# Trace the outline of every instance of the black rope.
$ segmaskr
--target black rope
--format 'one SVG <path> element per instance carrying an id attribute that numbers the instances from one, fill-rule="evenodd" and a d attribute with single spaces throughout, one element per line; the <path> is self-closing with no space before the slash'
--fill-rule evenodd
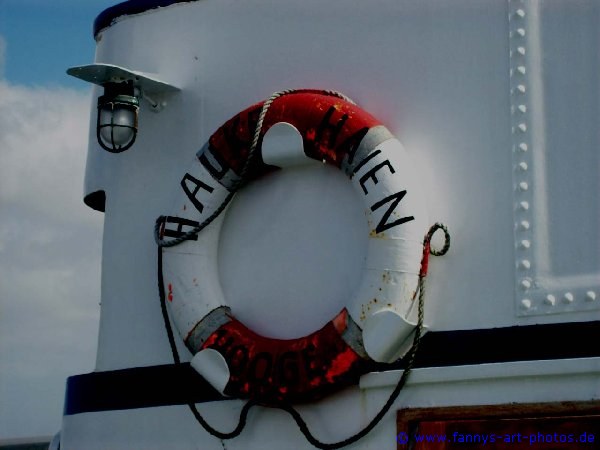
<path id="1" fill-rule="evenodd" d="M 290 405 L 278 405 L 279 408 L 289 413 L 294 419 L 300 430 L 309 443 L 315 447 L 324 450 L 332 450 L 341 448 L 357 442 L 373 430 L 388 412 L 404 387 L 413 368 L 416 357 L 422 336 L 422 331 L 424 320 L 424 308 L 425 282 L 426 272 L 422 271 L 419 277 L 418 288 L 419 295 L 418 306 L 418 321 L 415 330 L 415 334 L 411 348 L 406 356 L 406 366 L 397 384 L 385 403 L 380 410 L 373 418 L 363 429 L 351 436 L 343 440 L 332 443 L 326 443 L 318 439 L 314 436 L 297 410 Z M 424 248 L 433 255 L 438 256 L 446 254 L 449 249 L 450 243 L 448 231 L 444 224 L 437 223 L 430 228 L 423 243 Z M 434 250 L 430 248 L 430 242 L 433 235 L 439 229 L 443 229 L 446 239 L 444 247 L 440 250 Z M 423 259 L 421 263 L 422 268 L 427 266 L 428 253 L 424 252 Z"/>
<path id="2" fill-rule="evenodd" d="M 176 344 L 166 304 L 162 266 L 162 247 L 158 246 L 157 264 L 158 266 L 158 284 L 161 310 L 164 324 L 167 334 L 169 344 L 175 366 L 181 364 L 180 356 Z M 220 439 L 230 439 L 239 435 L 245 427 L 249 410 L 256 403 L 253 401 L 248 401 L 241 410 L 237 426 L 232 432 L 223 432 L 216 429 L 209 424 L 202 416 L 194 403 L 188 403 L 188 406 L 196 419 L 208 433 Z"/>
<path id="3" fill-rule="evenodd" d="M 385 403 L 379 411 L 363 429 L 351 436 L 343 440 L 332 443 L 326 443 L 318 439 L 314 436 L 297 410 L 290 405 L 284 405 L 280 408 L 292 415 L 301 432 L 307 440 L 310 443 L 315 447 L 324 450 L 330 450 L 342 448 L 358 441 L 364 437 L 374 429 L 388 412 L 391 407 L 396 400 L 405 385 L 414 365 L 415 358 L 420 342 L 423 323 L 423 296 L 419 295 L 419 318 L 412 346 L 407 356 L 407 364 L 397 384 Z M 422 289 L 422 277 L 419 282 L 419 289 Z"/>
<path id="4" fill-rule="evenodd" d="M 450 247 L 450 235 L 446 225 L 439 223 L 435 223 L 430 229 L 427 234 L 425 240 L 424 245 L 430 244 L 433 236 L 437 230 L 442 230 L 444 234 L 444 245 L 441 250 L 436 250 L 432 248 L 430 249 L 430 253 L 435 256 L 440 256 L 445 255 L 448 251 Z"/>
<path id="5" fill-rule="evenodd" d="M 241 434 L 246 425 L 249 411 L 253 406 L 257 404 L 254 400 L 249 400 L 244 405 L 240 413 L 240 417 L 237 425 L 233 431 L 229 432 L 222 432 L 216 429 L 209 424 L 200 413 L 194 403 L 188 403 L 188 406 L 196 419 L 207 432 L 216 437 L 223 440 L 226 440 L 234 438 Z"/>
<path id="6" fill-rule="evenodd" d="M 255 155 L 259 148 L 259 144 L 264 121 L 269 108 L 276 99 L 282 96 L 295 93 L 312 92 L 317 92 L 332 96 L 338 97 L 350 103 L 355 104 L 352 100 L 346 96 L 338 92 L 329 90 L 319 91 L 309 89 L 299 90 L 290 89 L 274 93 L 263 103 L 255 129 L 252 142 L 245 162 L 240 172 L 239 177 L 234 183 L 224 200 L 214 212 L 201 223 L 178 237 L 167 241 L 163 239 L 162 233 L 162 229 L 166 222 L 167 216 L 159 216 L 156 220 L 154 230 L 154 237 L 156 244 L 160 247 L 172 247 L 178 245 L 187 240 L 195 238 L 199 232 L 209 225 L 224 211 L 235 195 L 238 190 L 242 187 L 247 180 L 247 176 L 254 160 Z"/>
<path id="7" fill-rule="evenodd" d="M 173 331 L 170 321 L 165 299 L 164 283 L 162 265 L 162 247 L 159 246 L 157 258 L 158 264 L 158 285 L 160 301 L 161 311 L 173 359 L 176 365 L 180 365 L 180 358 L 177 349 Z"/>
<path id="8" fill-rule="evenodd" d="M 418 319 L 411 348 L 406 356 L 406 366 L 398 382 L 386 402 L 375 416 L 362 430 L 343 440 L 332 443 L 325 443 L 316 438 L 300 414 L 291 404 L 285 403 L 278 404 L 273 406 L 289 413 L 295 421 L 301 432 L 310 444 L 317 448 L 324 450 L 333 450 L 347 446 L 361 439 L 373 430 L 387 413 L 400 394 L 406 383 L 414 365 L 421 339 L 424 320 L 425 272 L 421 272 L 418 283 Z M 240 435 L 246 425 L 249 412 L 251 408 L 260 403 L 250 400 L 243 405 L 237 425 L 231 432 L 223 432 L 216 429 L 209 424 L 200 413 L 194 403 L 188 403 L 191 412 L 202 427 L 210 434 L 220 439 L 231 439 Z M 177 366 L 181 363 L 166 305 L 162 271 L 162 248 L 158 246 L 158 270 L 159 292 L 162 315 L 174 362 Z M 438 256 L 443 255 L 448 251 L 450 243 L 448 230 L 444 225 L 437 223 L 431 227 L 424 240 L 423 245 L 432 255 Z M 438 229 L 443 230 L 446 238 L 444 247 L 440 250 L 430 249 L 430 242 L 433 235 Z M 427 265 L 428 253 L 424 252 L 422 263 L 422 267 Z"/>
<path id="9" fill-rule="evenodd" d="M 446 227 L 442 224 L 437 223 L 430 228 L 423 242 L 424 250 L 417 290 L 419 295 L 418 300 L 418 319 L 411 348 L 406 356 L 406 366 L 398 382 L 386 402 L 375 416 L 362 430 L 343 440 L 332 443 L 325 443 L 315 437 L 298 411 L 290 403 L 283 403 L 272 406 L 290 414 L 295 421 L 301 432 L 310 444 L 317 448 L 324 450 L 332 450 L 341 448 L 356 442 L 364 437 L 376 427 L 397 399 L 405 384 L 412 370 L 421 339 L 421 335 L 424 321 L 424 299 L 426 270 L 429 253 L 436 256 L 444 255 L 448 250 L 450 245 L 450 236 Z M 175 246 L 195 236 L 223 212 L 237 191 L 244 182 L 257 148 L 264 118 L 269 107 L 276 98 L 296 91 L 291 90 L 275 93 L 263 104 L 248 157 L 240 173 L 240 178 L 218 208 L 204 221 L 193 229 L 179 237 L 169 241 L 162 240 L 163 228 L 168 218 L 161 216 L 155 221 L 154 236 L 158 250 L 158 279 L 161 310 L 174 362 L 177 366 L 181 363 L 166 305 L 162 267 L 162 248 Z M 244 405 L 241 411 L 237 426 L 230 432 L 223 432 L 216 429 L 209 424 L 200 413 L 194 403 L 188 403 L 191 412 L 202 427 L 210 434 L 222 440 L 229 439 L 239 436 L 245 427 L 250 409 L 259 403 L 254 400 L 249 400 Z M 430 244 L 433 234 L 439 229 L 443 230 L 445 237 L 444 247 L 440 250 L 432 250 Z M 347 99 L 343 95 L 333 92 L 326 92 L 330 95 L 335 95 Z"/>

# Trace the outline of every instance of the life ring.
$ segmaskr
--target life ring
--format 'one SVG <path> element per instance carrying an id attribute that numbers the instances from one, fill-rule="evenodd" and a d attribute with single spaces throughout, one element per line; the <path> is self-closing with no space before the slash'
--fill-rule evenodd
<path id="1" fill-rule="evenodd" d="M 427 231 L 427 217 L 418 178 L 401 143 L 375 118 L 349 101 L 326 92 L 305 90 L 293 92 L 275 99 L 269 106 L 260 130 L 259 151 L 265 134 L 274 126 L 285 126 L 297 130 L 302 139 L 303 153 L 300 158 L 309 158 L 333 165 L 343 171 L 364 200 L 364 210 L 369 225 L 368 250 L 360 287 L 341 312 L 321 329 L 305 337 L 287 340 L 266 338 L 249 329 L 236 318 L 228 306 L 219 282 L 216 261 L 220 231 L 225 214 L 221 214 L 204 229 L 179 245 L 162 249 L 162 272 L 165 297 L 174 324 L 193 357 L 191 365 L 223 394 L 238 398 L 253 398 L 265 403 L 311 401 L 354 382 L 372 366 L 373 361 L 392 362 L 408 350 L 416 323 L 408 318 L 415 302 L 424 238 Z M 262 101 L 237 114 L 213 133 L 182 178 L 172 213 L 164 218 L 159 236 L 166 241 L 180 237 L 218 209 L 239 180 L 263 105 Z M 250 180 L 286 166 L 286 158 L 258 153 L 244 178 Z"/>

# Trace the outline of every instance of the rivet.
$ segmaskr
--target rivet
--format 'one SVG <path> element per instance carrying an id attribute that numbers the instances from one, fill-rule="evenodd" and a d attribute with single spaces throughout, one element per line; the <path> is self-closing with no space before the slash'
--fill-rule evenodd
<path id="1" fill-rule="evenodd" d="M 526 30 L 523 28 L 519 28 L 518 30 L 517 28 L 517 33 L 522 37 L 524 37 L 526 34 Z"/>
<path id="2" fill-rule="evenodd" d="M 522 132 L 526 132 L 527 130 L 527 125 L 524 123 L 522 123 L 518 125 L 519 130 Z"/>
<path id="3" fill-rule="evenodd" d="M 520 225 L 521 230 L 529 230 L 530 227 L 530 223 L 528 221 L 524 220 L 522 221 L 521 221 L 519 225 Z"/>
<path id="4" fill-rule="evenodd" d="M 527 201 L 523 201 L 519 203 L 519 205 L 520 209 L 525 211 L 529 210 L 529 203 Z"/>
<path id="5" fill-rule="evenodd" d="M 526 105 L 522 104 L 518 106 L 518 110 L 522 113 L 526 113 L 527 112 L 527 108 Z"/>
<path id="6" fill-rule="evenodd" d="M 519 183 L 519 189 L 522 191 L 527 191 L 529 187 L 527 182 L 523 182 L 525 181 Z"/>
<path id="7" fill-rule="evenodd" d="M 588 291 L 586 294 L 586 301 L 595 301 L 596 299 L 596 293 L 593 291 Z"/>
<path id="8" fill-rule="evenodd" d="M 522 260 L 520 263 L 520 267 L 523 269 L 529 269 L 531 268 L 531 264 L 529 260 Z"/>
<path id="9" fill-rule="evenodd" d="M 524 9 L 518 9 L 516 12 L 517 16 L 519 16 L 521 18 L 525 17 L 526 14 Z"/>
<path id="10" fill-rule="evenodd" d="M 519 149 L 523 152 L 527 152 L 528 150 L 528 145 L 526 143 L 523 143 L 519 144 Z"/>
<path id="11" fill-rule="evenodd" d="M 522 299 L 521 302 L 521 307 L 524 309 L 530 309 L 532 305 L 532 303 L 530 299 Z"/>
<path id="12" fill-rule="evenodd" d="M 525 75 L 526 73 L 526 67 L 524 66 L 519 66 L 517 69 L 517 70 L 520 74 Z"/>
<path id="13" fill-rule="evenodd" d="M 528 170 L 528 166 L 526 162 L 523 162 L 519 163 L 519 169 L 522 171 L 526 171 Z"/>
<path id="14" fill-rule="evenodd" d="M 556 299 L 554 295 L 549 294 L 549 295 L 546 296 L 544 300 L 544 303 L 548 305 L 553 306 L 556 304 Z"/>
<path id="15" fill-rule="evenodd" d="M 520 247 L 523 249 L 529 249 L 531 246 L 531 242 L 528 240 L 522 240 L 520 243 Z"/>
<path id="16" fill-rule="evenodd" d="M 568 292 L 564 295 L 563 299 L 564 303 L 571 303 L 574 301 L 574 297 L 572 293 Z"/>
<path id="17" fill-rule="evenodd" d="M 531 281 L 527 279 L 525 279 L 521 281 L 521 286 L 523 290 L 527 290 L 531 288 Z"/>
<path id="18" fill-rule="evenodd" d="M 521 46 L 517 48 L 517 52 L 521 55 L 524 56 L 526 53 L 526 48 Z"/>

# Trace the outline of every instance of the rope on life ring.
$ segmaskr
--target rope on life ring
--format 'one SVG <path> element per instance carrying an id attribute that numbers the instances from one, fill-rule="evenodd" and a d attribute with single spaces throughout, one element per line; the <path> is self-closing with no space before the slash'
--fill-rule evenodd
<path id="1" fill-rule="evenodd" d="M 165 321 L 175 360 L 179 361 L 168 317 L 167 306 L 180 335 L 193 355 L 192 366 L 222 393 L 229 396 L 250 399 L 243 411 L 237 428 L 231 433 L 221 433 L 208 425 L 191 404 L 194 415 L 209 432 L 223 439 L 240 433 L 249 409 L 254 404 L 276 405 L 291 413 L 311 443 L 319 443 L 308 431 L 289 403 L 314 400 L 357 381 L 375 361 L 389 363 L 408 353 L 409 360 L 413 361 L 423 325 L 422 296 L 432 229 L 423 243 L 427 218 L 415 174 L 411 171 L 402 145 L 377 120 L 341 95 L 330 92 L 305 90 L 277 93 L 265 102 L 254 105 L 230 119 L 212 135 L 182 179 L 175 211 L 194 211 L 194 217 L 177 215 L 161 216 L 155 225 L 155 238 L 159 246 L 159 284 Z M 305 337 L 287 340 L 270 339 L 259 335 L 237 320 L 226 303 L 217 277 L 215 260 L 220 229 L 227 205 L 237 190 L 246 182 L 285 166 L 284 159 L 276 159 L 277 166 L 259 156 L 262 139 L 270 127 L 283 122 L 297 130 L 302 137 L 305 157 L 328 163 L 340 168 L 364 197 L 369 233 L 368 255 L 361 285 L 353 299 L 324 327 Z M 408 318 L 419 290 L 418 320 L 412 323 Z M 195 262 L 196 283 L 189 283 L 190 275 L 191 260 Z M 403 385 L 411 367 L 411 361 L 399 384 Z"/>

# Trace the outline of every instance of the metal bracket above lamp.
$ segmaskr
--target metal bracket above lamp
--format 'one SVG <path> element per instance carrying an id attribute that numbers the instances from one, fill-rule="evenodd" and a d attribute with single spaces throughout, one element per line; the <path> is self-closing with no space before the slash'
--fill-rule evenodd
<path id="1" fill-rule="evenodd" d="M 155 78 L 148 74 L 109 64 L 92 64 L 68 68 L 67 74 L 85 81 L 104 87 L 104 94 L 98 98 L 96 132 L 98 142 L 102 148 L 112 153 L 120 153 L 130 148 L 134 143 L 137 135 L 139 106 L 140 98 L 144 99 L 149 105 L 152 111 L 158 112 L 167 105 L 163 94 L 178 92 L 179 88 Z"/>

